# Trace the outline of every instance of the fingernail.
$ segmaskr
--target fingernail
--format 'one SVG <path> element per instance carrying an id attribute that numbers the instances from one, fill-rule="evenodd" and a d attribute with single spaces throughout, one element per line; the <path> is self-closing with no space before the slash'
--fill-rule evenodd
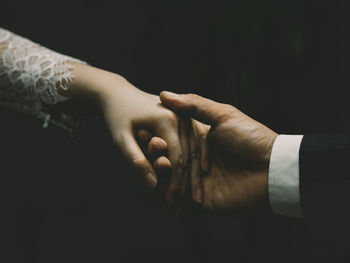
<path id="1" fill-rule="evenodd" d="M 197 189 L 196 192 L 196 202 L 198 203 L 202 203 L 202 190 L 201 189 Z"/>
<path id="2" fill-rule="evenodd" d="M 178 97 L 179 95 L 175 93 L 167 91 L 163 91 L 162 94 L 167 97 Z"/>
<path id="3" fill-rule="evenodd" d="M 149 184 L 151 188 L 155 188 L 157 185 L 157 179 L 155 177 L 152 173 L 148 173 L 147 172 L 146 177 L 147 182 L 151 183 Z"/>

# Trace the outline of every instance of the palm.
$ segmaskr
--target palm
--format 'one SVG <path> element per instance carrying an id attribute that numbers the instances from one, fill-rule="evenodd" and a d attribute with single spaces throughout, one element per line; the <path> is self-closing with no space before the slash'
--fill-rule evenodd
<path id="1" fill-rule="evenodd" d="M 197 136 L 194 140 L 199 140 L 200 150 L 202 154 L 201 161 L 202 174 L 191 174 L 192 195 L 195 202 L 202 202 L 202 207 L 208 211 L 226 213 L 237 212 L 267 203 L 267 185 L 268 169 L 272 146 L 277 134 L 265 126 L 244 114 L 232 106 L 215 102 L 193 94 L 183 95 L 177 95 L 166 92 L 161 94 L 160 98 L 163 104 L 176 112 L 184 114 L 192 118 Z M 193 163 L 198 166 L 198 162 Z M 162 153 L 159 150 L 158 155 Z"/>
<path id="2" fill-rule="evenodd" d="M 234 210 L 240 210 L 244 207 L 251 206 L 255 203 L 257 192 L 251 186 L 248 190 L 245 186 L 250 185 L 264 172 L 263 170 L 250 173 L 242 169 L 231 167 L 225 164 L 221 164 L 220 162 L 213 161 L 209 172 L 202 177 L 204 197 L 203 202 L 203 208 L 209 211 L 212 211 L 226 213 L 234 212 Z"/>
<path id="3" fill-rule="evenodd" d="M 268 162 L 265 161 L 265 152 L 257 149 L 265 149 L 267 144 L 266 137 L 258 136 L 255 131 L 265 127 L 253 121 L 248 117 L 244 116 L 248 118 L 233 119 L 221 124 L 208 132 L 207 136 L 207 142 L 209 150 L 210 166 L 207 173 L 203 173 L 202 179 L 204 199 L 203 200 L 203 206 L 206 210 L 224 213 L 228 213 L 232 212 L 256 205 L 257 200 L 261 200 L 261 196 L 265 194 L 265 190 L 260 187 L 262 185 L 261 181 L 266 179 L 263 175 L 267 173 L 267 166 Z M 240 131 L 238 127 L 237 122 L 242 126 L 246 127 L 244 132 Z M 239 141 L 232 138 L 238 138 L 239 135 Z M 253 143 L 246 144 L 248 141 Z M 244 121 L 245 125 L 241 125 Z"/>

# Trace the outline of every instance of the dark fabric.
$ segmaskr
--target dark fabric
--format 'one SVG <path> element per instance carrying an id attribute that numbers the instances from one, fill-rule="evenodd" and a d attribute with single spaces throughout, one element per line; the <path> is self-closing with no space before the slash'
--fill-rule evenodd
<path id="1" fill-rule="evenodd" d="M 348 240 L 350 233 L 350 157 L 350 134 L 345 135 L 305 135 L 301 143 L 299 164 L 300 172 L 300 178 L 301 200 L 303 219 L 310 229 L 317 237 L 318 241 L 322 241 L 329 244 L 328 249 L 333 251 L 334 255 L 348 255 Z"/>

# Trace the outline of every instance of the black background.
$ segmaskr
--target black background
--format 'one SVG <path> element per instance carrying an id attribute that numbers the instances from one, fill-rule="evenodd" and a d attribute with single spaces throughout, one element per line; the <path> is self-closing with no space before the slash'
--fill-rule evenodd
<path id="1" fill-rule="evenodd" d="M 222 1 L 170 0 L 82 1 L 1 1 L 0 26 L 57 51 L 83 60 L 95 66 L 121 74 L 140 89 L 157 94 L 162 90 L 197 93 L 216 100 L 232 104 L 280 133 L 333 133 L 350 131 L 349 110 L 349 60 L 350 4 L 342 0 L 252 0 Z M 0 113 L 1 203 L 3 212 L 1 262 L 259 262 L 280 262 L 341 261 L 350 256 L 346 240 L 335 240 L 322 233 L 314 233 L 301 221 L 262 213 L 245 218 L 227 218 L 209 215 L 192 210 L 177 218 L 154 195 L 141 184 L 113 146 L 101 116 L 93 115 L 82 118 L 78 136 L 71 140 L 64 131 L 52 126 L 44 130 L 40 121 L 24 115 L 1 109 Z"/>

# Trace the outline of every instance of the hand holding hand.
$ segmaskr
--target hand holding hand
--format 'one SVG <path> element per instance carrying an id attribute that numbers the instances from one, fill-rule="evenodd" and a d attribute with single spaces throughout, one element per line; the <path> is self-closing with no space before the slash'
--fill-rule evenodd
<path id="1" fill-rule="evenodd" d="M 198 137 L 207 137 L 207 143 L 209 166 L 207 172 L 203 173 L 202 177 L 203 199 L 203 208 L 212 212 L 221 213 L 241 212 L 253 207 L 264 205 L 268 204 L 268 170 L 270 157 L 273 144 L 277 134 L 265 126 L 244 114 L 232 106 L 215 102 L 196 95 L 179 95 L 167 92 L 162 92 L 160 96 L 162 103 L 170 109 L 177 113 L 193 118 L 210 126 L 207 135 Z M 157 144 L 153 144 L 150 148 L 157 149 Z M 158 172 L 158 167 L 154 167 Z"/>
<path id="2" fill-rule="evenodd" d="M 87 95 L 98 102 L 105 118 L 106 123 L 115 144 L 138 173 L 145 181 L 148 186 L 153 187 L 157 186 L 157 177 L 152 166 L 141 150 L 136 139 L 136 134 L 138 130 L 143 129 L 153 135 L 158 136 L 167 143 L 169 158 L 172 164 L 172 174 L 169 185 L 166 190 L 166 203 L 177 210 L 185 196 L 186 188 L 188 184 L 189 171 L 186 167 L 192 150 L 188 137 L 191 132 L 191 128 L 188 121 L 180 118 L 173 112 L 162 105 L 158 96 L 152 95 L 139 90 L 122 77 L 116 74 L 85 65 L 75 63 L 74 68 L 75 81 L 69 92 L 68 96 L 82 97 Z"/>

